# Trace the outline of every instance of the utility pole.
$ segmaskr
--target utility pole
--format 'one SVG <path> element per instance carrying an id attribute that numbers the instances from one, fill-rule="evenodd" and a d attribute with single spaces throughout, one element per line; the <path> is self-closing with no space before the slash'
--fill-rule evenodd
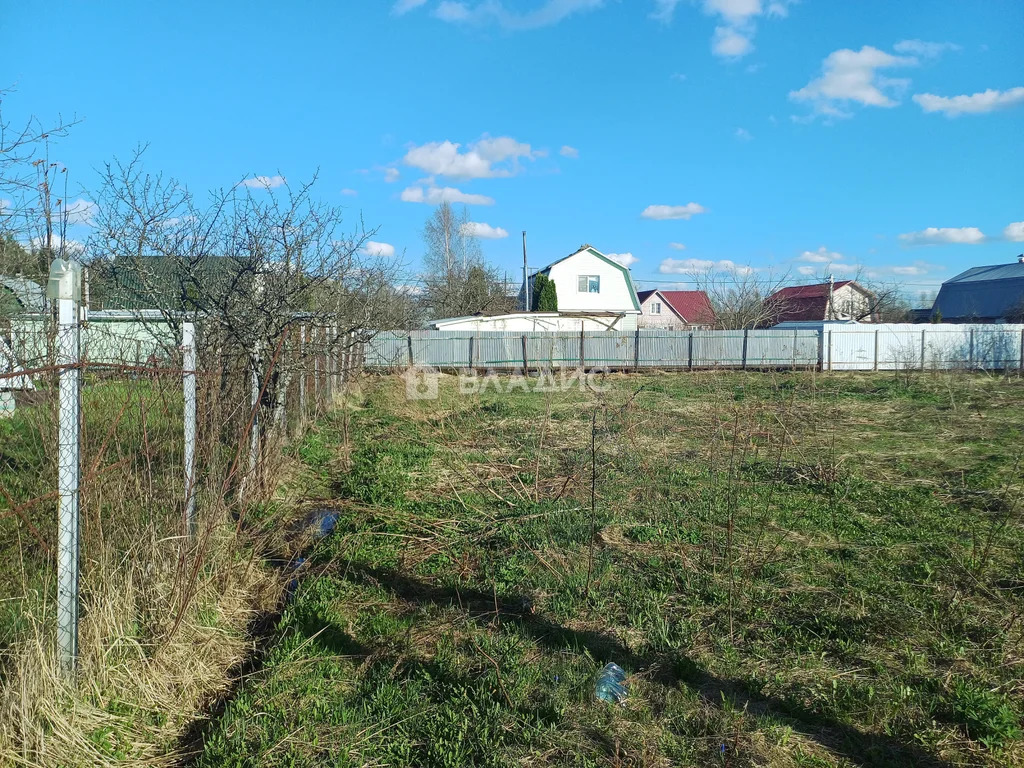
<path id="1" fill-rule="evenodd" d="M 527 232 L 522 230 L 523 244 L 523 282 L 524 304 L 524 311 L 528 312 L 531 311 L 531 303 L 529 293 L 527 255 Z"/>

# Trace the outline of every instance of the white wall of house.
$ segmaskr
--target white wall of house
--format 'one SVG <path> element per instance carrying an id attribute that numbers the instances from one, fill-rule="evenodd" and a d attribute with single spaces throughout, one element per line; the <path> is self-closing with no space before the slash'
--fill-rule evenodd
<path id="1" fill-rule="evenodd" d="M 655 292 L 649 296 L 641 305 L 641 315 L 638 320 L 638 327 L 645 329 L 676 330 L 685 330 L 689 327 L 659 294 Z"/>
<path id="2" fill-rule="evenodd" d="M 555 263 L 548 268 L 548 278 L 554 281 L 558 297 L 558 308 L 560 312 L 583 312 L 594 311 L 639 314 L 634 288 L 626 273 L 616 265 L 596 255 L 594 249 L 586 248 L 567 258 Z"/>
<path id="3" fill-rule="evenodd" d="M 871 322 L 871 317 L 860 317 L 871 310 L 871 299 L 851 284 L 848 284 L 834 290 L 832 300 L 832 310 L 829 317 L 823 319 L 834 320 L 856 319 L 865 322 Z"/>

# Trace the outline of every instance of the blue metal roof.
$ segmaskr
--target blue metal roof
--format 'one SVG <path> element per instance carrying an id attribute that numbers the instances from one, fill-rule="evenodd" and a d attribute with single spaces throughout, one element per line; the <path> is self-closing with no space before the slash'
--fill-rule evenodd
<path id="1" fill-rule="evenodd" d="M 985 320 L 996 320 L 1005 318 L 1012 310 L 1019 309 L 1024 301 L 1024 263 L 1015 263 L 984 266 L 971 268 L 943 283 L 933 306 L 933 314 L 938 311 L 944 320 L 968 319 Z"/>

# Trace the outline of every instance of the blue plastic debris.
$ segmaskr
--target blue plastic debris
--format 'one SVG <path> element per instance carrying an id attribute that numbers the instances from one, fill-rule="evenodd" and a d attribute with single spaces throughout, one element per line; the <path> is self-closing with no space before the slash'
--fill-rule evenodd
<path id="1" fill-rule="evenodd" d="M 625 683 L 626 672 L 615 663 L 608 663 L 601 671 L 597 678 L 594 691 L 596 699 L 613 703 L 621 703 L 628 697 L 628 687 Z"/>
<path id="2" fill-rule="evenodd" d="M 323 509 L 314 513 L 312 523 L 317 527 L 316 534 L 318 538 L 326 537 L 334 530 L 339 520 L 337 510 Z"/>

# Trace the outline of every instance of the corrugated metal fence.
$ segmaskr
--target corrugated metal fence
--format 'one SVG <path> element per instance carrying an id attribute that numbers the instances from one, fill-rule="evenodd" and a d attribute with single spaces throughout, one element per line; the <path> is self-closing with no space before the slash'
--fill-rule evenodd
<path id="1" fill-rule="evenodd" d="M 820 367 L 825 370 L 882 370 L 936 368 L 1021 369 L 1024 350 L 1024 325 L 934 325 L 888 324 L 823 326 L 817 329 L 781 329 L 722 331 L 538 332 L 381 331 L 366 346 L 365 366 L 371 369 L 389 369 L 413 366 L 502 370 L 571 367 L 616 369 L 773 368 Z"/>

